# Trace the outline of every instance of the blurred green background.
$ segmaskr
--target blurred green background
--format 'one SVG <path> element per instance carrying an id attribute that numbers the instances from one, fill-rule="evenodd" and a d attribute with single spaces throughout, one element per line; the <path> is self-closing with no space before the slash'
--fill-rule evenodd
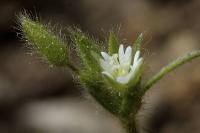
<path id="1" fill-rule="evenodd" d="M 143 48 L 146 64 L 146 71 L 144 77 L 145 80 L 155 73 L 162 67 L 179 56 L 183 55 L 188 52 L 200 48 L 200 0 L 55 0 L 1 0 L 0 3 L 0 132 L 3 133 L 101 133 L 122 133 L 123 131 L 119 122 L 99 106 L 81 89 L 79 83 L 74 83 L 71 74 L 65 70 L 49 68 L 42 60 L 30 51 L 19 38 L 20 36 L 17 32 L 16 15 L 24 9 L 32 12 L 33 16 L 38 15 L 42 22 L 47 24 L 49 21 L 53 24 L 64 27 L 75 25 L 77 26 L 103 42 L 110 29 L 120 30 L 121 43 L 131 44 L 140 32 L 145 32 L 144 50 Z M 138 122 L 141 133 L 200 133 L 200 127 L 200 61 L 197 59 L 170 74 L 156 85 L 145 97 L 143 107 L 138 115 Z"/>

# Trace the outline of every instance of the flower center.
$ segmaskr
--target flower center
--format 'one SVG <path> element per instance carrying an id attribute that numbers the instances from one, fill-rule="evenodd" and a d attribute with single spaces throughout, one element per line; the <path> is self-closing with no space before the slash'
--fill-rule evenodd
<path id="1" fill-rule="evenodd" d="M 130 71 L 121 67 L 120 67 L 116 69 L 112 72 L 113 77 L 116 78 L 118 77 L 127 75 L 129 72 Z"/>
<path id="2" fill-rule="evenodd" d="M 112 71 L 111 75 L 116 79 L 118 77 L 124 76 L 128 74 L 130 71 L 130 66 L 127 64 L 123 64 L 125 65 L 120 64 L 118 55 L 117 54 L 113 54 L 110 59 L 110 60 L 109 64 L 113 67 L 112 68 L 111 67 Z"/>

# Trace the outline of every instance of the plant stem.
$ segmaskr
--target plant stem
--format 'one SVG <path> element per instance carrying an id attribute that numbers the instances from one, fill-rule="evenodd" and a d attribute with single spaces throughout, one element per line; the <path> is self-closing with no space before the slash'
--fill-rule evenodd
<path id="1" fill-rule="evenodd" d="M 144 86 L 143 89 L 143 93 L 144 93 L 150 88 L 163 77 L 168 74 L 168 73 L 172 71 L 178 67 L 198 57 L 200 57 L 200 50 L 196 51 L 194 51 L 189 53 L 182 57 L 180 57 L 165 67 L 163 68 L 148 81 L 147 82 Z"/>
<path id="2" fill-rule="evenodd" d="M 133 122 L 131 122 L 126 125 L 126 132 L 129 133 L 139 133 L 137 129 L 135 121 Z"/>
<path id="3" fill-rule="evenodd" d="M 130 108 L 130 107 L 135 105 L 131 105 L 130 104 L 129 109 L 133 110 L 131 112 L 126 110 L 124 113 L 127 112 L 128 115 L 124 115 L 122 116 L 123 118 L 121 119 L 125 129 L 126 129 L 126 133 L 138 133 L 136 121 L 136 117 L 139 110 L 141 106 L 141 104 L 137 105 L 134 106 L 138 109 Z"/>
<path id="4" fill-rule="evenodd" d="M 77 67 L 70 63 L 69 62 L 68 66 L 74 73 L 79 74 L 79 71 Z"/>

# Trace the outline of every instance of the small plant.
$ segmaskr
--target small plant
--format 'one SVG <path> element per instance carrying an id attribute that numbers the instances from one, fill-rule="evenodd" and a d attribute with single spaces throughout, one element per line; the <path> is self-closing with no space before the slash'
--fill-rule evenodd
<path id="1" fill-rule="evenodd" d="M 71 38 L 67 41 L 74 45 L 76 49 L 76 54 L 79 58 L 80 63 L 76 64 L 72 58 L 69 48 L 69 45 L 64 42 L 61 36 L 59 36 L 52 31 L 46 26 L 40 23 L 38 20 L 34 21 L 26 14 L 21 14 L 19 17 L 19 25 L 24 38 L 51 66 L 58 67 L 68 67 L 78 79 L 83 86 L 92 97 L 108 111 L 119 119 L 128 133 L 138 133 L 136 121 L 136 115 L 141 107 L 142 105 L 142 99 L 146 92 L 156 83 L 167 74 L 185 63 L 200 56 L 200 52 L 199 50 L 189 53 L 184 56 L 179 58 L 162 69 L 145 83 L 141 82 L 143 72 L 145 65 L 145 60 L 142 56 L 141 47 L 143 40 L 143 34 L 140 34 L 132 46 L 125 47 L 125 45 L 121 44 L 113 32 L 110 32 L 107 44 L 107 49 L 106 51 L 102 49 L 102 44 L 90 37 L 79 29 L 75 28 L 69 28 L 68 32 Z"/>

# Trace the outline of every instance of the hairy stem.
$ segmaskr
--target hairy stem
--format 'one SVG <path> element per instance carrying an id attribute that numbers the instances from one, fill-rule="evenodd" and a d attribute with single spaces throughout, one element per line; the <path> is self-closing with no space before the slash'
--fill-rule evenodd
<path id="1" fill-rule="evenodd" d="M 134 123 L 130 123 L 132 124 L 127 125 L 126 130 L 127 133 L 139 133 L 136 127 L 136 124 Z"/>
<path id="2" fill-rule="evenodd" d="M 161 71 L 156 74 L 144 85 L 143 90 L 144 93 L 150 88 L 163 77 L 167 74 L 175 69 L 180 66 L 198 57 L 200 57 L 200 50 L 196 51 L 194 51 L 189 53 L 182 57 L 180 57 L 165 67 L 160 70 Z"/>
<path id="3" fill-rule="evenodd" d="M 69 62 L 68 66 L 74 73 L 79 74 L 79 71 L 77 67 L 70 63 Z"/>

